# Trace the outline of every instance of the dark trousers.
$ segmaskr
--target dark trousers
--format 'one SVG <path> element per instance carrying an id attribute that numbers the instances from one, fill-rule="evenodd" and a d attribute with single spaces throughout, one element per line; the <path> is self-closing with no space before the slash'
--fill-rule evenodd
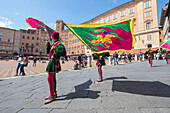
<path id="1" fill-rule="evenodd" d="M 20 74 L 25 75 L 24 69 L 24 65 L 22 63 L 20 66 Z"/>

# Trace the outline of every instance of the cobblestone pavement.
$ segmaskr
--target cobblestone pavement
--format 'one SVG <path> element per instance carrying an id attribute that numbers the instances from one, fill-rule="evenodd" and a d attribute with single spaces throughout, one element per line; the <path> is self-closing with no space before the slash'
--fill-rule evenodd
<path id="1" fill-rule="evenodd" d="M 0 78 L 0 113 L 170 113 L 170 65 L 166 64 L 165 61 L 154 61 L 153 68 L 149 68 L 148 62 L 139 62 L 126 64 L 104 66 L 103 71 L 104 81 L 99 83 L 94 82 L 98 76 L 96 67 L 89 68 L 85 68 L 81 70 L 75 71 L 71 70 L 67 71 L 63 71 L 57 74 L 57 78 L 58 82 L 57 85 L 58 93 L 59 97 L 53 102 L 49 104 L 44 105 L 44 98 L 49 95 L 48 85 L 46 79 L 48 74 L 38 74 L 34 75 L 5 78 Z"/>

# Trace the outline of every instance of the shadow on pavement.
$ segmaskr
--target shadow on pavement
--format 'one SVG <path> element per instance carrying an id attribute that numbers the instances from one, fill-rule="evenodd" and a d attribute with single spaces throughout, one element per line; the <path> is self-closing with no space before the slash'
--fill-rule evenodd
<path id="1" fill-rule="evenodd" d="M 97 94 L 101 92 L 99 91 L 97 91 L 87 90 L 92 83 L 91 79 L 90 81 L 89 79 L 88 81 L 79 85 L 75 86 L 74 85 L 75 91 L 76 92 L 72 92 L 66 95 L 60 96 L 65 98 L 60 99 L 56 99 L 59 100 L 66 100 L 76 98 L 86 98 L 95 99 L 99 97 L 99 94 Z"/>
<path id="2" fill-rule="evenodd" d="M 151 82 L 145 81 L 117 81 L 113 80 L 112 85 L 112 91 L 117 91 L 129 93 L 143 95 L 153 96 L 164 97 L 170 97 L 170 86 L 166 84 L 162 83 L 158 81 Z"/>
<path id="3" fill-rule="evenodd" d="M 121 79 L 126 79 L 128 78 L 123 76 L 121 77 L 112 77 L 104 79 L 104 80 L 108 80 Z"/>

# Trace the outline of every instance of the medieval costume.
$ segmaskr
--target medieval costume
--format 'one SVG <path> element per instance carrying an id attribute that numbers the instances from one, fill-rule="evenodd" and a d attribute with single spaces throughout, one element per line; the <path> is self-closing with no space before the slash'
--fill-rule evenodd
<path id="1" fill-rule="evenodd" d="M 56 78 L 55 73 L 59 73 L 57 72 L 61 71 L 61 68 L 59 60 L 61 56 L 66 56 L 66 51 L 64 45 L 59 42 L 59 34 L 58 32 L 54 32 L 51 37 L 53 38 L 51 39 L 55 40 L 55 43 L 52 45 L 50 45 L 49 41 L 47 44 L 47 52 L 49 55 L 49 62 L 46 69 L 46 72 L 48 72 L 48 76 L 47 78 L 49 86 L 50 94 L 50 96 L 45 103 L 46 104 L 51 102 L 55 100 L 57 94 L 56 89 Z"/>
<path id="2" fill-rule="evenodd" d="M 98 53 L 100 54 L 95 53 L 94 55 L 94 59 L 97 59 L 97 63 L 96 64 L 98 68 L 99 77 L 100 78 L 96 81 L 99 82 L 103 81 L 102 70 L 102 66 L 105 65 L 106 65 L 105 62 L 104 57 L 107 56 L 107 57 L 110 56 L 109 52 L 105 52 L 107 53 Z"/>
<path id="3" fill-rule="evenodd" d="M 147 56 L 148 56 L 148 60 L 149 60 L 150 67 L 152 67 L 152 62 L 153 64 L 152 60 L 154 59 L 154 53 L 158 53 L 158 49 L 155 51 L 154 51 L 150 49 L 144 53 L 146 57 Z"/>
<path id="4" fill-rule="evenodd" d="M 169 64 L 170 60 L 169 62 L 170 56 L 170 51 L 169 50 L 165 50 L 165 49 L 161 51 L 162 54 L 166 54 L 164 56 L 166 60 L 167 64 Z"/>

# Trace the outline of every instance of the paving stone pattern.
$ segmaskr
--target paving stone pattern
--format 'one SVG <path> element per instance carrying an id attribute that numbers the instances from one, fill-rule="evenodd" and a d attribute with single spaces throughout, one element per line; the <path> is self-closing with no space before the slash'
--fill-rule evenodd
<path id="1" fill-rule="evenodd" d="M 131 63 L 125 64 L 104 66 L 103 71 L 104 81 L 99 83 L 94 81 L 98 78 L 97 67 L 90 68 L 86 68 L 81 70 L 75 71 L 71 70 L 67 71 L 63 71 L 57 74 L 57 85 L 58 93 L 59 97 L 53 102 L 49 104 L 44 105 L 44 98 L 49 95 L 48 85 L 47 80 L 47 74 L 39 74 L 27 76 L 14 77 L 10 78 L 4 78 L 0 79 L 0 113 L 170 113 L 170 63 L 169 65 L 164 61 L 154 61 L 153 67 L 150 69 L 148 62 L 141 62 Z"/>

